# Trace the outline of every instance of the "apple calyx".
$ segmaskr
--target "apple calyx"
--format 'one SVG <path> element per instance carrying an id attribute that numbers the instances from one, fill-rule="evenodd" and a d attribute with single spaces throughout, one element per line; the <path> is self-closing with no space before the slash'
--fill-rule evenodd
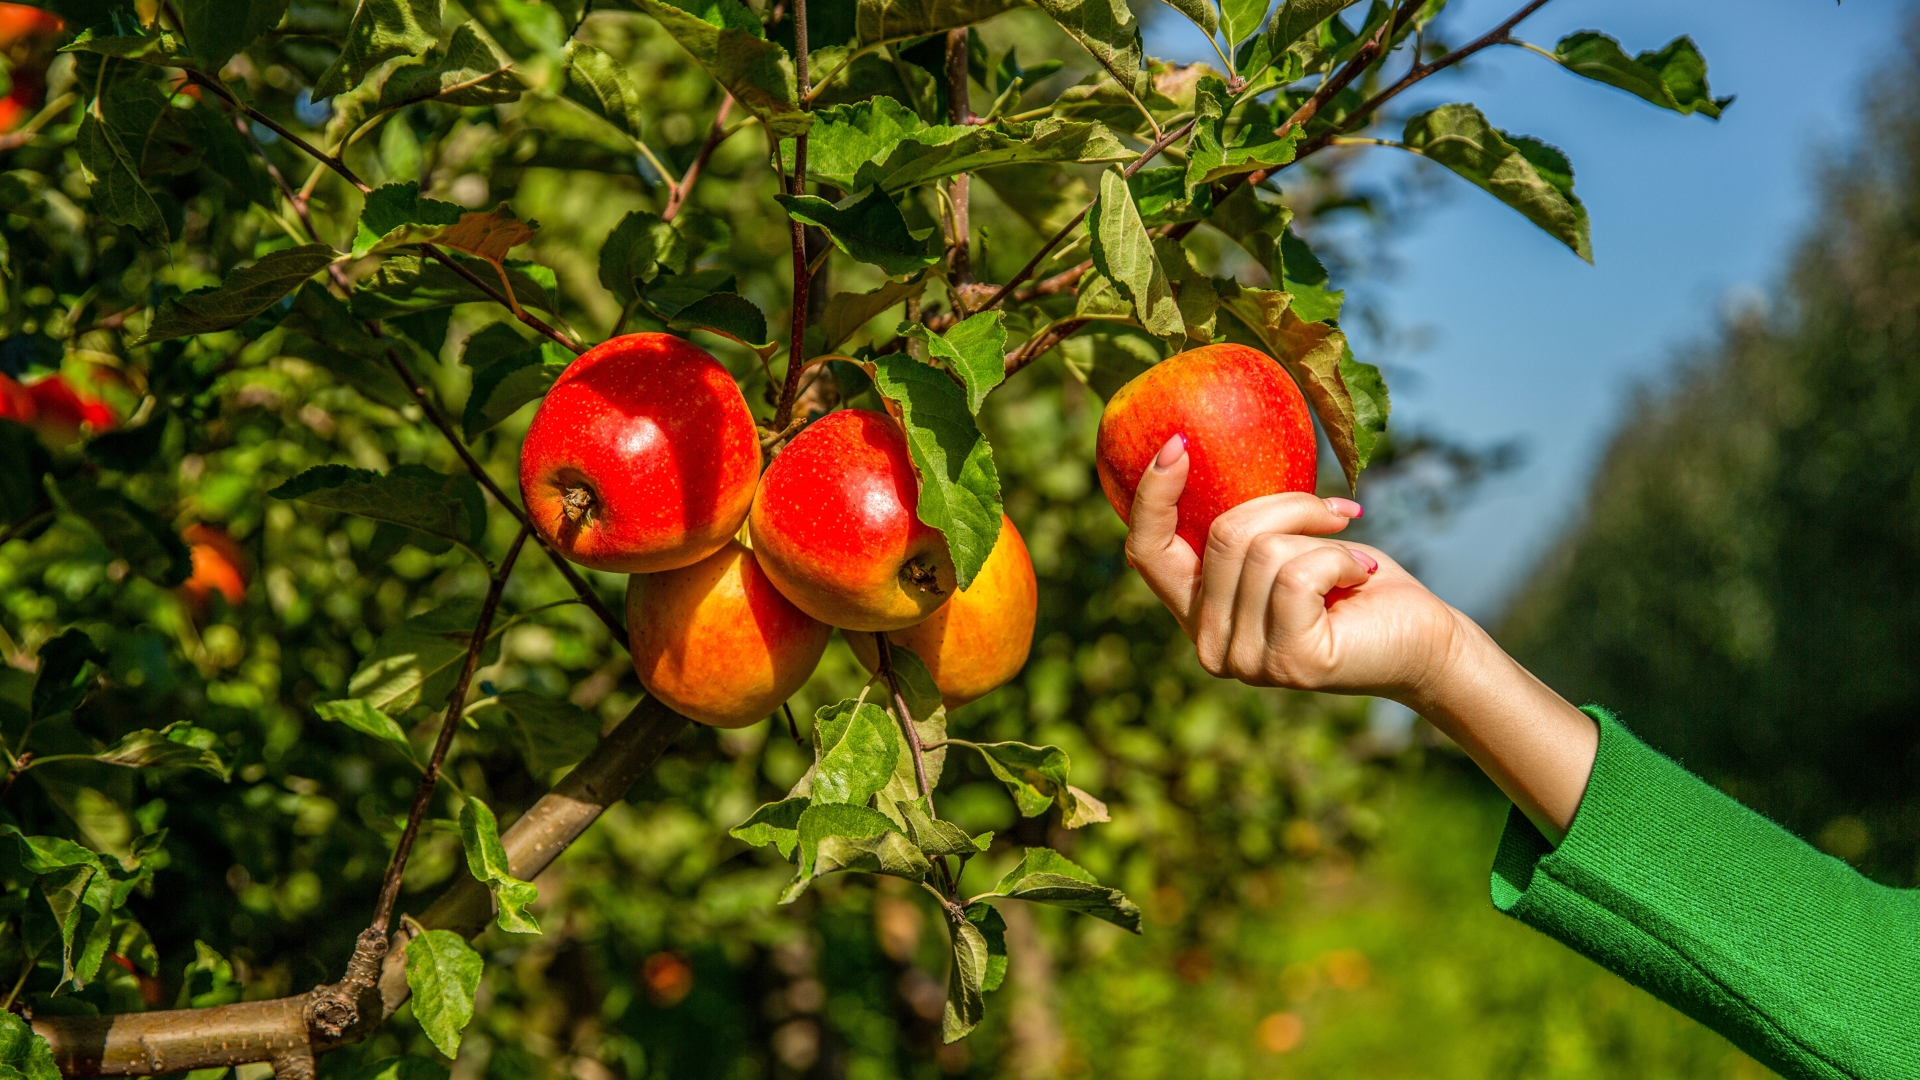
<path id="1" fill-rule="evenodd" d="M 584 484 L 575 484 L 567 487 L 562 496 L 562 509 L 569 523 L 577 523 L 593 508 L 595 501 L 592 490 Z"/>
<path id="2" fill-rule="evenodd" d="M 936 596 L 946 595 L 939 583 L 937 568 L 929 561 L 922 557 L 916 556 L 904 563 L 900 572 L 902 579 L 921 590 Z"/>

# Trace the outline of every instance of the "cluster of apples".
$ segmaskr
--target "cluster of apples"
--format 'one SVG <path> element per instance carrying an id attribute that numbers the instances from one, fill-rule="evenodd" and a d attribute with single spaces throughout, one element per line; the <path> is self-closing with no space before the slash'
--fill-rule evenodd
<path id="1" fill-rule="evenodd" d="M 1027 658 L 1037 614 L 1037 585 L 1030 557 L 1017 529 L 1004 517 L 996 546 L 967 591 L 958 590 L 945 538 L 916 517 L 919 487 L 901 427 L 886 414 L 852 408 L 834 412 L 806 427 L 763 472 L 759 434 L 737 383 L 710 354 L 670 334 L 642 333 L 613 338 L 576 359 L 553 385 L 536 413 L 522 446 L 519 478 L 528 513 L 541 536 L 574 562 L 598 570 L 631 574 L 626 606 L 631 657 L 647 691 L 686 716 L 717 727 L 743 727 L 771 714 L 810 677 L 837 626 L 869 669 L 878 668 L 878 633 L 922 658 L 950 709 L 982 696 L 1016 674 Z"/>
<path id="2" fill-rule="evenodd" d="M 34 429 L 43 441 L 55 446 L 69 446 L 78 441 L 84 432 L 97 434 L 117 426 L 117 418 L 110 406 L 96 397 L 79 392 L 63 377 L 56 374 L 25 384 L 0 373 L 0 419 L 12 420 Z"/>

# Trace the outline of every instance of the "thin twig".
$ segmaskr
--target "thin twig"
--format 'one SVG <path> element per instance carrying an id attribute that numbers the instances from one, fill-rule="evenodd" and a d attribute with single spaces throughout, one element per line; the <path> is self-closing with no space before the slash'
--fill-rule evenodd
<path id="1" fill-rule="evenodd" d="M 667 204 L 661 214 L 662 221 L 672 221 L 688 200 L 695 183 L 717 147 L 732 132 L 724 125 L 735 101 L 730 94 L 725 94 L 711 125 L 708 135 L 680 181 L 674 185 Z"/>
<path id="2" fill-rule="evenodd" d="M 587 347 L 575 341 L 524 309 L 486 281 L 433 244 L 420 244 L 421 250 L 443 264 L 487 295 L 494 302 L 506 307 L 515 314 L 519 321 L 578 355 L 587 351 Z"/>
<path id="3" fill-rule="evenodd" d="M 790 330 L 789 362 L 771 426 L 775 431 L 787 428 L 798 392 L 804 356 L 804 334 L 808 313 L 808 295 L 811 278 L 806 251 L 805 228 L 798 220 L 789 218 L 793 281 L 793 306 Z M 796 86 L 809 87 L 809 53 L 806 0 L 794 0 Z M 789 193 L 796 197 L 805 195 L 808 139 L 805 132 L 795 135 L 794 169 L 790 183 Z M 810 109 L 810 102 L 801 100 L 801 109 Z M 773 154 L 778 159 L 777 143 Z"/>
<path id="4" fill-rule="evenodd" d="M 1045 259 L 1085 218 L 1094 204 L 1089 203 L 1055 233 L 1029 261 L 1025 266 L 1006 283 L 978 310 L 987 311 L 999 305 L 1023 282 L 1031 277 Z M 1193 130 L 1196 121 L 1190 120 L 1179 127 L 1163 134 L 1152 143 L 1122 171 L 1123 177 L 1130 179 L 1148 162 L 1173 143 Z"/>
<path id="5" fill-rule="evenodd" d="M 951 234 L 949 238 L 949 280 L 956 285 L 965 286 L 974 281 L 970 250 L 970 174 L 961 173 L 952 178 L 949 188 L 949 201 L 951 208 Z M 947 32 L 945 46 L 945 66 L 948 120 L 951 125 L 962 126 L 972 123 L 973 117 L 969 96 L 968 50 L 969 28 L 961 27 Z"/>
<path id="6" fill-rule="evenodd" d="M 924 753 L 917 729 L 899 686 L 896 672 L 892 664 L 890 643 L 886 631 L 873 633 L 877 648 L 879 674 L 887 684 L 911 752 L 919 792 L 927 801 L 929 817 L 934 817 L 930 787 L 924 761 Z"/>
<path id="7" fill-rule="evenodd" d="M 461 671 L 449 696 L 441 729 L 419 785 L 404 829 L 387 872 L 370 928 L 382 937 L 386 935 L 404 871 L 420 826 L 429 805 L 454 734 L 458 729 L 469 684 L 488 636 L 508 578 L 531 530 L 523 524 L 493 577 L 477 623 L 470 639 Z"/>
<path id="8" fill-rule="evenodd" d="M 241 101 L 219 79 L 193 69 L 187 69 L 188 80 L 210 90 L 255 121 L 260 123 L 342 177 L 364 194 L 372 190 L 338 157 L 324 152 L 290 131 L 266 114 Z"/>

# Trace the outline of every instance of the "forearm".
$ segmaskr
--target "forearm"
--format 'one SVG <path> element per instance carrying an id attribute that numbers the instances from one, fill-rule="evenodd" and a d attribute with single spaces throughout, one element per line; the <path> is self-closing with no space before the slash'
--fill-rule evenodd
<path id="1" fill-rule="evenodd" d="M 1458 744 L 1549 839 L 1556 843 L 1565 835 L 1589 782 L 1599 742 L 1595 723 L 1511 658 L 1475 622 L 1455 612 L 1457 628 L 1444 659 L 1429 678 L 1408 689 L 1399 699 Z"/>

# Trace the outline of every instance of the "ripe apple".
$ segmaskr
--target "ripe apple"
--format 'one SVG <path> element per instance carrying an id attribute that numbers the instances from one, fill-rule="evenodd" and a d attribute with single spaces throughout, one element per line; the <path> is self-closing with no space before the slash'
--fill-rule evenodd
<path id="1" fill-rule="evenodd" d="M 761 454 L 753 419 L 733 377 L 707 352 L 681 339 L 659 332 L 615 337 L 580 356 L 560 375 L 537 411 L 523 443 L 520 461 L 520 489 L 534 525 L 544 539 L 577 564 L 608 572 L 649 573 L 693 565 L 718 550 L 736 534 L 749 509 L 760 472 Z"/>
<path id="2" fill-rule="evenodd" d="M 1317 479 L 1316 438 L 1307 404 L 1299 388 L 1275 360 L 1257 350 L 1233 344 L 1216 344 L 1182 353 L 1155 365 L 1119 389 L 1104 408 L 1096 438 L 1096 469 L 1104 493 L 1123 520 L 1129 520 L 1134 492 L 1145 470 L 1172 435 L 1184 435 L 1191 463 L 1186 486 L 1178 504 L 1177 533 L 1202 557 L 1212 522 L 1224 511 L 1259 496 L 1290 491 L 1313 491 Z"/>
<path id="3" fill-rule="evenodd" d="M 188 543 L 192 562 L 192 575 L 179 587 L 197 613 L 204 612 L 212 594 L 217 592 L 236 608 L 244 601 L 249 578 L 249 561 L 244 551 L 222 528 L 195 522 L 182 531 L 182 538 Z"/>
<path id="4" fill-rule="evenodd" d="M 944 536 L 917 518 L 919 487 L 902 430 L 891 417 L 874 411 L 847 409 L 828 414 L 793 439 L 767 469 L 752 505 L 749 527 L 756 558 L 776 587 L 802 610 L 824 623 L 856 631 L 893 630 L 919 623 L 949 599 L 955 589 L 954 569 Z"/>
<path id="5" fill-rule="evenodd" d="M 970 587 L 957 593 L 927 619 L 911 627 L 888 632 L 889 641 L 912 651 L 925 663 L 949 711 L 981 697 L 1017 675 L 1028 657 L 1037 615 L 1037 581 L 1028 550 L 1012 521 L 1003 514 L 1002 526 L 994 548 Z M 878 671 L 878 650 L 872 633 L 848 633 L 846 637 L 857 658 L 870 671 Z"/>
<path id="6" fill-rule="evenodd" d="M 37 414 L 33 423 L 44 439 L 55 445 L 69 445 L 79 440 L 83 429 L 96 433 L 113 428 L 118 422 L 111 409 L 99 399 L 77 393 L 63 377 L 54 374 L 28 385 L 26 390 L 33 400 Z"/>
<path id="7" fill-rule="evenodd" d="M 33 425 L 38 416 L 38 407 L 33 396 L 24 385 L 4 374 L 0 374 L 0 419 L 10 420 L 25 425 Z"/>
<path id="8" fill-rule="evenodd" d="M 9 48 L 18 41 L 46 38 L 58 35 L 64 27 L 63 21 L 51 12 L 31 5 L 14 3 L 0 3 L 0 49 Z"/>
<path id="9" fill-rule="evenodd" d="M 731 540 L 718 551 L 693 565 L 656 573 L 631 576 L 625 605 L 633 666 L 648 692 L 682 714 L 713 727 L 738 728 L 764 719 L 806 682 L 822 657 L 831 629 L 802 612 L 773 587 L 746 546 Z"/>

